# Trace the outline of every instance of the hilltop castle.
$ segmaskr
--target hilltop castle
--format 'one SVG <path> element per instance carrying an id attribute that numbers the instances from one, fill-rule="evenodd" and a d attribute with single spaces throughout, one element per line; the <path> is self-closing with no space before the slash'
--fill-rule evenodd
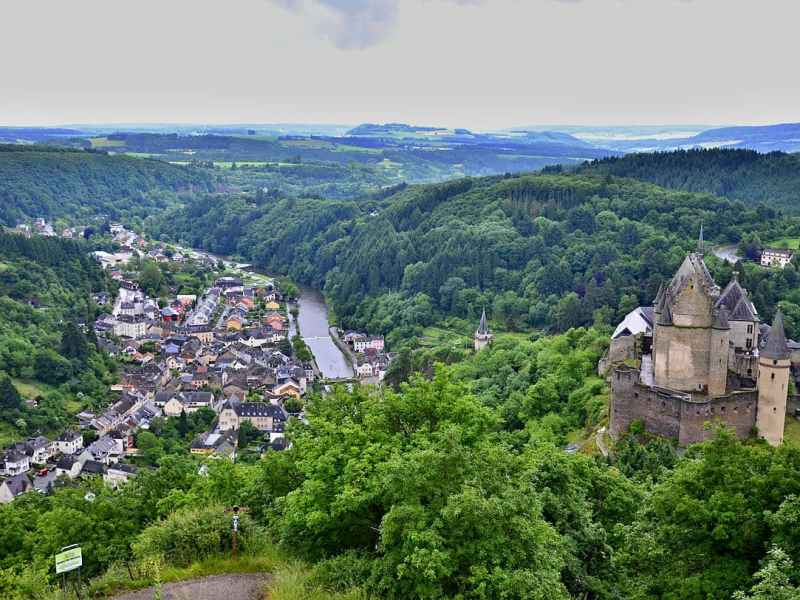
<path id="1" fill-rule="evenodd" d="M 702 237 L 698 251 L 687 256 L 668 285 L 661 285 L 652 307 L 640 307 L 627 316 L 614 333 L 608 358 L 611 368 L 610 432 L 615 438 L 626 431 L 633 421 L 641 421 L 649 432 L 678 440 L 681 446 L 701 441 L 713 434 L 704 425 L 708 422 L 719 421 L 734 429 L 741 439 L 756 431 L 772 445 L 778 445 L 783 438 L 790 371 L 790 354 L 784 331 L 782 315 L 778 312 L 763 342 L 757 310 L 735 276 L 723 291 L 716 285 L 703 260 Z"/>

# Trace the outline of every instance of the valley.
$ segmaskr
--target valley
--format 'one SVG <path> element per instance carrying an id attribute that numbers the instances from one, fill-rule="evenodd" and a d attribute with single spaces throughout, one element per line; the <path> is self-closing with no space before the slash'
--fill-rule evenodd
<path id="1" fill-rule="evenodd" d="M 785 395 L 785 440 L 777 449 L 748 435 L 730 434 L 721 418 L 687 448 L 644 416 L 621 427 L 613 408 L 629 398 L 614 385 L 614 373 L 635 370 L 645 385 L 656 385 L 648 331 L 638 316 L 657 299 L 661 285 L 675 280 L 687 256 L 700 256 L 717 289 L 740 282 L 762 326 L 781 316 L 789 349 L 800 334 L 800 276 L 790 254 L 800 228 L 792 189 L 794 157 L 727 150 L 613 158 L 528 172 L 451 178 L 439 183 L 341 184 L 328 196 L 291 171 L 273 173 L 276 185 L 253 185 L 267 161 L 232 161 L 214 166 L 67 150 L 21 149 L 59 174 L 45 177 L 36 195 L 27 165 L 10 147 L 5 165 L 8 226 L 0 239 L 0 275 L 5 331 L 0 343 L 5 483 L 12 500 L 0 507 L 8 544 L 0 544 L 0 562 L 11 589 L 21 590 L 26 577 L 48 588 L 50 555 L 75 538 L 83 548 L 88 589 L 99 596 L 153 584 L 152 564 L 160 564 L 171 580 L 252 569 L 276 574 L 264 584 L 280 591 L 288 572 L 321 597 L 424 597 L 447 597 L 478 586 L 463 570 L 484 562 L 480 549 L 464 551 L 464 539 L 488 540 L 506 577 L 532 577 L 514 591 L 521 599 L 544 589 L 553 598 L 651 596 L 666 585 L 691 598 L 694 585 L 712 586 L 720 599 L 746 587 L 764 554 L 724 547 L 704 550 L 738 566 L 743 575 L 725 579 L 692 558 L 696 529 L 715 530 L 721 517 L 713 513 L 687 526 L 677 506 L 750 490 L 742 515 L 757 511 L 753 545 L 778 544 L 794 526 L 787 515 L 797 479 L 774 474 L 792 471 L 797 447 L 794 391 Z M 452 557 L 452 565 L 434 576 L 409 566 L 423 547 Z M 243 506 L 240 568 L 229 561 L 231 505 Z M 748 376 L 741 348 L 730 368 L 740 382 Z M 643 529 L 652 532 L 653 547 L 640 548 L 634 540 Z M 361 139 L 389 134 L 381 127 L 361 129 Z M 78 184 L 72 164 L 93 164 Z M 496 522 L 520 522 L 522 530 L 496 530 Z M 775 191 L 773 204 L 762 201 L 765 182 Z M 342 163 L 341 172 L 361 173 L 358 164 Z M 575 143 L 549 134 L 546 144 Z M 613 335 L 626 322 L 631 337 Z M 743 382 L 736 393 L 754 395 Z M 505 583 L 489 583 L 498 595 Z"/>

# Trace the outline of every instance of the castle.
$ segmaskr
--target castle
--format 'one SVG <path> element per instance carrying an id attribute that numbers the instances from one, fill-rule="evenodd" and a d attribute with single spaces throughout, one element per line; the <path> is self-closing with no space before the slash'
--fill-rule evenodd
<path id="1" fill-rule="evenodd" d="M 610 432 L 615 438 L 626 431 L 634 421 L 641 421 L 648 432 L 678 440 L 680 446 L 698 442 L 714 434 L 705 423 L 718 421 L 734 429 L 741 439 L 755 432 L 773 445 L 781 444 L 783 436 L 790 372 L 790 354 L 785 335 L 782 315 L 778 312 L 769 331 L 761 330 L 758 313 L 735 275 L 723 291 L 716 284 L 703 261 L 702 240 L 698 251 L 688 255 L 670 282 L 659 289 L 653 307 L 640 307 L 627 316 L 614 333 L 607 361 L 611 366 Z"/>

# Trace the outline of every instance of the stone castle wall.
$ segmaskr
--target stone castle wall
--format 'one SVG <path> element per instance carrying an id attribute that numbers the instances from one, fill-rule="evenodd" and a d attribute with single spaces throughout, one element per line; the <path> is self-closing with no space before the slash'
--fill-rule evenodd
<path id="1" fill-rule="evenodd" d="M 754 428 L 756 417 L 757 392 L 753 390 L 738 391 L 722 397 L 694 399 L 689 395 L 677 394 L 656 387 L 652 388 L 642 384 L 637 370 L 624 366 L 613 369 L 611 375 L 611 395 L 610 426 L 611 434 L 616 437 L 625 432 L 634 421 L 641 420 L 647 431 L 656 435 L 676 439 L 682 445 L 703 441 L 714 433 L 705 427 L 708 422 L 720 421 L 735 429 L 737 437 L 746 438 Z"/>

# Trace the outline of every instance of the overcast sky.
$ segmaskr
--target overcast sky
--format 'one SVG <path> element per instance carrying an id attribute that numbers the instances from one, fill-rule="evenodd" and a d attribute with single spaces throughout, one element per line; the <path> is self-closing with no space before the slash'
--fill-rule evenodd
<path id="1" fill-rule="evenodd" d="M 396 121 L 487 129 L 530 124 L 716 124 L 800 121 L 800 1 L 786 0 L 3 0 L 0 10 L 0 125 L 120 122 L 292 122 L 347 123 Z"/>

